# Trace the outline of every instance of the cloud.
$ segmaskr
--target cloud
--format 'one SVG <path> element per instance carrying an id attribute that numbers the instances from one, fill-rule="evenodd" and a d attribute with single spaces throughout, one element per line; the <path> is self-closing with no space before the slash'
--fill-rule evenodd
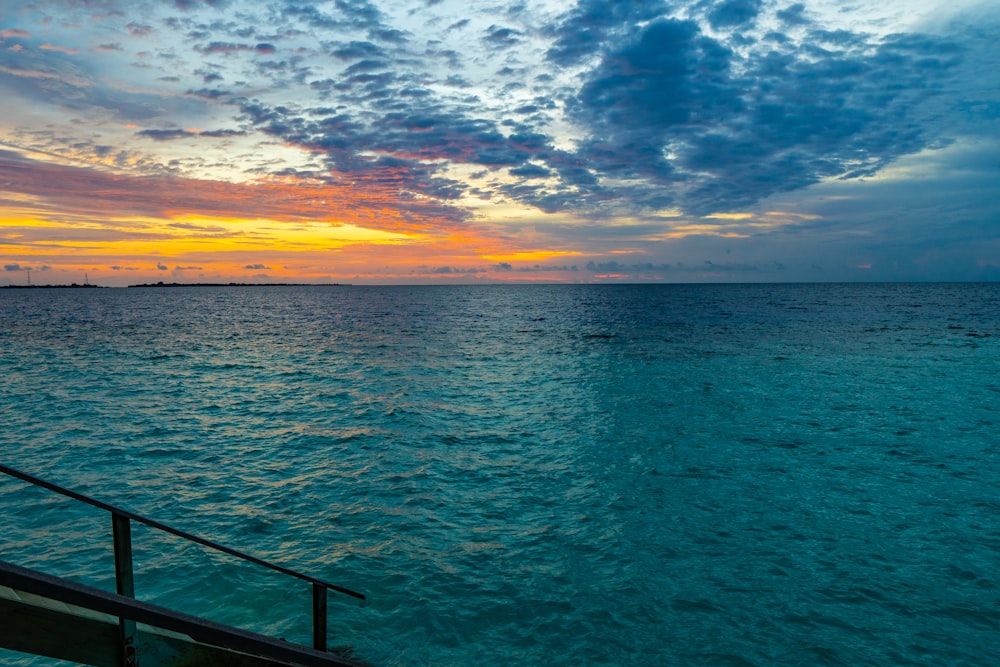
<path id="1" fill-rule="evenodd" d="M 945 40 L 891 35 L 873 48 L 872 53 L 834 52 L 823 58 L 795 58 L 768 55 L 753 61 L 757 77 L 744 87 L 747 110 L 735 119 L 722 118 L 725 127 L 688 136 L 677 147 L 677 163 L 688 171 L 705 171 L 715 177 L 696 184 L 687 195 L 688 209 L 708 213 L 714 199 L 719 209 L 750 204 L 775 192 L 802 188 L 828 177 L 855 178 L 876 173 L 904 154 L 918 152 L 936 141 L 938 129 L 921 122 L 920 105 L 945 92 L 942 79 L 961 59 L 961 48 Z M 752 121 L 741 126 L 732 121 L 745 119 Z"/>
<path id="2" fill-rule="evenodd" d="M 521 40 L 522 33 L 514 29 L 495 25 L 491 25 L 486 31 L 484 41 L 489 45 L 506 48 L 518 44 Z"/>
<path id="3" fill-rule="evenodd" d="M 557 273 L 574 273 L 580 270 L 577 265 L 545 265 L 541 264 L 525 265 L 515 267 L 508 263 L 504 262 L 494 266 L 493 269 L 499 272 L 506 273 L 512 272 L 526 274 Z"/>
<path id="4" fill-rule="evenodd" d="M 602 262 L 588 261 L 585 267 L 588 271 L 600 273 L 627 273 L 653 271 L 673 271 L 675 267 L 671 264 L 638 263 L 626 264 L 613 260 Z"/>
<path id="5" fill-rule="evenodd" d="M 77 49 L 46 43 L 39 46 L 39 49 L 46 51 L 52 51 L 62 53 L 68 55 L 75 55 L 79 54 L 79 50 Z"/>
<path id="6" fill-rule="evenodd" d="M 398 32 L 384 23 L 385 15 L 373 4 L 365 0 L 334 0 L 332 8 L 334 11 L 329 13 L 309 3 L 290 0 L 281 7 L 281 24 L 285 25 L 295 22 L 303 23 L 311 28 L 326 31 L 368 31 L 370 37 L 387 37 L 392 41 Z M 384 31 L 385 35 L 378 35 Z"/>
<path id="7" fill-rule="evenodd" d="M 408 41 L 408 36 L 406 32 L 400 30 L 388 28 L 377 28 L 369 31 L 369 37 L 377 41 L 386 42 L 397 44 L 403 44 Z"/>
<path id="8" fill-rule="evenodd" d="M 252 44 L 215 41 L 206 45 L 194 47 L 196 51 L 204 55 L 223 54 L 233 54 L 243 52 L 252 52 L 263 55 L 269 55 L 275 53 L 276 49 L 272 44 L 264 43 Z"/>
<path id="9" fill-rule="evenodd" d="M 590 126 L 599 139 L 590 141 L 587 158 L 603 171 L 623 176 L 641 176 L 664 182 L 672 181 L 673 167 L 663 154 L 671 128 L 710 125 L 718 122 L 726 115 L 741 111 L 740 91 L 729 76 L 731 52 L 716 41 L 701 35 L 696 23 L 690 21 L 666 20 L 653 23 L 641 32 L 638 40 L 609 55 L 593 72 L 578 94 L 574 110 L 576 116 Z M 614 148 L 606 147 L 606 138 L 613 140 Z"/>
<path id="10" fill-rule="evenodd" d="M 134 37 L 145 37 L 150 35 L 154 31 L 151 25 L 134 22 L 130 22 L 125 25 L 125 29 Z"/>
<path id="11" fill-rule="evenodd" d="M 136 135 L 152 139 L 159 142 L 198 137 L 221 138 L 241 136 L 245 136 L 246 132 L 238 130 L 225 129 L 206 131 L 196 131 L 176 129 L 163 130 L 155 129 L 137 130 Z"/>
<path id="12" fill-rule="evenodd" d="M 198 136 L 194 133 L 186 130 L 166 130 L 149 129 L 136 132 L 136 135 L 146 137 L 158 141 L 167 141 L 195 136 Z"/>
<path id="13" fill-rule="evenodd" d="M 708 21 L 713 29 L 729 28 L 741 26 L 753 22 L 759 14 L 763 6 L 763 0 L 723 0 L 713 6 L 707 15 Z"/>
<path id="14" fill-rule="evenodd" d="M 513 176 L 530 179 L 533 178 L 544 178 L 553 174 L 550 170 L 540 166 L 531 164 L 511 169 L 508 172 Z"/>
<path id="15" fill-rule="evenodd" d="M 272 267 L 259 263 L 255 264 L 248 264 L 243 267 L 244 269 L 253 270 L 270 270 Z"/>
<path id="16" fill-rule="evenodd" d="M 246 132 L 241 130 L 221 129 L 220 130 L 202 131 L 198 133 L 198 136 L 213 138 L 221 138 L 241 136 L 245 136 Z"/>
<path id="17" fill-rule="evenodd" d="M 445 200 L 458 198 L 464 189 L 457 181 L 436 176 L 438 160 L 482 165 L 493 168 L 520 166 L 529 159 L 550 152 L 546 136 L 528 132 L 504 135 L 493 121 L 450 112 L 436 105 L 433 99 L 421 103 L 419 97 L 409 102 L 407 111 L 388 110 L 377 125 L 369 126 L 352 117 L 338 114 L 325 117 L 318 112 L 296 111 L 252 101 L 242 102 L 245 117 L 262 131 L 324 156 L 326 164 L 333 174 L 365 183 L 394 187 L 402 191 L 417 192 L 434 199 Z"/>
<path id="18" fill-rule="evenodd" d="M 137 89 L 109 86 L 102 77 L 92 74 L 94 58 L 66 58 L 50 50 L 31 49 L 15 54 L 0 48 L 0 79 L 7 95 L 24 103 L 38 103 L 57 112 L 80 113 L 92 113 L 96 116 L 121 122 L 134 122 L 156 117 L 185 113 L 204 103 L 195 101 L 191 98 L 176 96 L 173 91 L 155 92 L 148 88 Z M 113 57 L 113 52 L 102 56 Z"/>
<path id="19" fill-rule="evenodd" d="M 327 221 L 384 230 L 429 232 L 435 230 L 462 229 L 467 216 L 465 212 L 428 199 L 401 196 L 399 188 L 414 180 L 432 190 L 433 177 L 411 173 L 405 162 L 382 159 L 358 166 L 358 173 L 349 173 L 323 181 L 301 182 L 296 179 L 270 179 L 256 183 L 236 183 L 164 176 L 130 176 L 80 167 L 40 162 L 10 151 L 0 150 L 0 180 L 7 191 L 36 199 L 39 211 L 60 211 L 82 216 L 125 218 L 131 216 L 162 219 L 193 215 L 237 219 L 266 218 L 279 221 Z M 446 183 L 439 187 L 439 194 L 447 194 Z"/>
<path id="20" fill-rule="evenodd" d="M 608 2 L 604 0 L 580 0 L 574 8 L 563 15 L 549 32 L 555 39 L 547 54 L 549 60 L 559 66 L 573 65 L 602 54 L 607 48 L 610 37 L 622 30 L 632 30 L 636 26 L 664 15 L 667 9 L 661 0 L 631 0 L 627 2 Z"/>
<path id="21" fill-rule="evenodd" d="M 330 51 L 331 55 L 343 60 L 361 59 L 368 58 L 384 58 L 387 52 L 381 47 L 369 41 L 352 41 L 345 44 L 337 45 Z"/>
<path id="22" fill-rule="evenodd" d="M 777 18 L 787 25 L 796 26 L 806 25 L 810 22 L 805 16 L 805 5 L 801 3 L 796 3 L 784 9 L 780 10 L 776 13 Z"/>
<path id="23" fill-rule="evenodd" d="M 921 123 L 920 105 L 946 92 L 943 82 L 962 59 L 962 47 L 946 39 L 912 35 L 890 35 L 880 40 L 832 36 L 827 49 L 815 51 L 810 44 L 740 56 L 718 39 L 705 35 L 694 21 L 669 19 L 648 24 L 635 38 L 608 52 L 588 74 L 569 106 L 572 115 L 588 132 L 577 153 L 582 163 L 600 175 L 633 181 L 617 193 L 648 206 L 676 205 L 696 215 L 751 204 L 776 192 L 802 188 L 832 176 L 852 178 L 875 173 L 900 156 L 920 150 L 935 141 L 932 129 Z M 732 3 L 714 6 L 737 11 Z"/>
<path id="24" fill-rule="evenodd" d="M 230 0 L 200 0 L 174 0 L 174 4 L 177 9 L 187 11 L 199 8 L 203 5 L 206 6 L 219 9 L 227 7 L 230 3 Z"/>

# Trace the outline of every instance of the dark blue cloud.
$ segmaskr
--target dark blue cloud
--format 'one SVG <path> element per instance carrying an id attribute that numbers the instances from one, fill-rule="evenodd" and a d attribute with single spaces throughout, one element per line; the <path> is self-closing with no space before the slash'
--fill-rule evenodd
<path id="1" fill-rule="evenodd" d="M 366 72 L 385 71 L 391 67 L 390 63 L 384 60 L 368 59 L 364 59 L 350 65 L 344 72 L 350 77 L 360 72 Z"/>
<path id="2" fill-rule="evenodd" d="M 345 16 L 347 21 L 353 26 L 360 27 L 362 26 L 375 29 L 380 28 L 383 17 L 381 11 L 373 4 L 367 0 L 334 0 L 334 4 L 339 13 Z"/>
<path id="3" fill-rule="evenodd" d="M 175 7 L 183 11 L 193 10 L 199 8 L 203 5 L 214 8 L 225 8 L 230 4 L 229 0 L 174 0 Z"/>
<path id="4" fill-rule="evenodd" d="M 519 31 L 511 28 L 492 25 L 485 31 L 484 41 L 488 44 L 497 47 L 508 47 L 516 45 L 521 41 L 522 33 Z"/>
<path id="5" fill-rule="evenodd" d="M 298 20 L 312 28 L 327 30 L 335 30 L 349 26 L 347 22 L 340 18 L 326 13 L 316 7 L 313 3 L 303 2 L 286 2 L 280 8 L 282 20 L 287 23 Z"/>
<path id="6" fill-rule="evenodd" d="M 409 38 L 406 32 L 397 29 L 385 28 L 377 28 L 369 31 L 368 35 L 372 39 L 382 42 L 396 44 L 404 44 Z"/>
<path id="7" fill-rule="evenodd" d="M 713 5 L 707 14 L 707 18 L 712 28 L 717 29 L 739 27 L 754 22 L 762 9 L 763 0 L 723 0 Z"/>
<path id="8" fill-rule="evenodd" d="M 128 32 L 134 37 L 144 37 L 149 35 L 154 31 L 151 25 L 134 22 L 129 22 L 125 27 Z"/>
<path id="9" fill-rule="evenodd" d="M 246 132 L 240 130 L 223 129 L 219 130 L 201 131 L 197 136 L 213 138 L 223 138 L 241 136 L 245 136 Z"/>
<path id="10" fill-rule="evenodd" d="M 243 52 L 252 52 L 263 55 L 269 55 L 275 53 L 276 49 L 272 44 L 266 43 L 260 43 L 256 44 L 213 41 L 208 44 L 200 46 L 196 46 L 195 50 L 204 55 L 221 54 L 229 54 Z"/>
<path id="11" fill-rule="evenodd" d="M 165 130 L 153 129 L 147 129 L 134 133 L 138 136 L 149 138 L 158 141 L 169 141 L 196 137 L 223 138 L 239 136 L 243 136 L 247 133 L 243 131 L 226 129 L 196 132 L 179 129 L 169 129 Z"/>
<path id="12" fill-rule="evenodd" d="M 188 131 L 179 129 L 167 130 L 148 129 L 136 132 L 137 135 L 149 138 L 158 141 L 167 141 L 196 136 L 196 134 Z"/>
<path id="13" fill-rule="evenodd" d="M 805 5 L 801 3 L 796 3 L 776 12 L 776 16 L 784 23 L 791 26 L 796 26 L 807 25 L 810 21 L 805 15 Z"/>
<path id="14" fill-rule="evenodd" d="M 703 34 L 695 22 L 670 19 L 651 22 L 630 40 L 606 51 L 567 105 L 571 115 L 588 131 L 576 154 L 593 176 L 633 179 L 632 185 L 617 188 L 618 196 L 637 202 L 679 205 L 688 212 L 702 214 L 753 203 L 775 192 L 801 188 L 830 176 L 856 177 L 875 173 L 902 155 L 918 151 L 932 143 L 934 134 L 921 123 L 916 110 L 922 102 L 945 93 L 942 82 L 961 60 L 962 50 L 952 42 L 927 36 L 892 35 L 874 43 L 870 37 L 843 32 L 814 32 L 812 43 L 753 51 L 739 57 L 718 39 Z M 539 190 L 537 202 L 543 208 L 569 195 Z M 608 193 L 584 187 L 578 201 L 601 200 Z M 724 4 L 730 10 L 750 20 L 752 6 Z"/>
<path id="15" fill-rule="evenodd" d="M 276 7 L 278 25 L 288 26 L 298 22 L 325 33 L 366 34 L 369 39 L 392 43 L 404 43 L 407 38 L 407 34 L 386 23 L 386 16 L 372 3 L 367 0 L 335 0 L 331 3 L 324 3 L 322 8 L 315 3 L 296 0 L 287 0 Z"/>
<path id="16" fill-rule="evenodd" d="M 664 0 L 631 0 L 627 2 L 608 2 L 604 0 L 581 0 L 573 9 L 566 13 L 550 32 L 555 41 L 547 53 L 548 60 L 559 66 L 573 65 L 600 54 L 607 48 L 607 44 L 617 34 L 634 31 L 636 25 L 662 16 L 669 10 Z"/>
<path id="17" fill-rule="evenodd" d="M 691 21 L 665 20 L 650 25 L 641 32 L 638 40 L 609 55 L 579 91 L 577 112 L 592 124 L 598 124 L 612 130 L 650 124 L 663 127 L 689 122 L 696 115 L 710 121 L 717 115 L 717 109 L 739 110 L 738 93 L 728 79 L 731 52 L 718 42 L 701 35 L 696 23 Z"/>
<path id="18" fill-rule="evenodd" d="M 825 44 L 832 45 L 836 47 L 863 47 L 867 40 L 867 35 L 860 34 L 845 30 L 838 30 L 834 31 L 826 30 L 812 30 L 808 33 L 807 42 L 814 44 Z"/>
<path id="19" fill-rule="evenodd" d="M 607 55 L 591 73 L 570 105 L 571 114 L 589 129 L 590 137 L 581 143 L 580 153 L 584 163 L 599 174 L 621 178 L 644 178 L 661 185 L 681 179 L 666 152 L 673 136 L 690 133 L 691 129 L 714 125 L 740 111 L 742 104 L 739 88 L 729 75 L 731 53 L 724 46 L 700 33 L 696 23 L 691 21 L 665 20 L 648 25 L 639 35 L 638 39 Z"/>
<path id="20" fill-rule="evenodd" d="M 513 176 L 530 179 L 535 178 L 544 178 L 549 176 L 553 173 L 548 169 L 533 164 L 529 164 L 524 166 L 514 168 L 509 170 L 509 173 Z"/>
<path id="21" fill-rule="evenodd" d="M 626 273 L 650 271 L 672 271 L 675 267 L 671 264 L 656 264 L 647 262 L 626 264 L 613 260 L 604 262 L 590 261 L 585 265 L 586 270 L 597 273 Z"/>
<path id="22" fill-rule="evenodd" d="M 201 75 L 203 83 L 208 84 L 223 81 L 224 77 L 216 71 L 208 71 L 204 69 L 200 69 L 193 72 L 197 75 Z"/>
<path id="23" fill-rule="evenodd" d="M 386 52 L 383 48 L 369 41 L 352 41 L 345 44 L 339 44 L 335 43 L 330 45 L 330 53 L 336 57 L 343 60 L 353 60 L 383 58 L 387 56 Z"/>

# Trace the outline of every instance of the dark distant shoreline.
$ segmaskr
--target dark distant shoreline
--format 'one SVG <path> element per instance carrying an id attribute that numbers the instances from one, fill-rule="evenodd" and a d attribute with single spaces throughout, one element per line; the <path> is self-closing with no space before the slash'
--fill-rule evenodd
<path id="1" fill-rule="evenodd" d="M 13 284 L 2 286 L 0 286 L 0 289 L 45 289 L 49 288 L 64 289 L 76 289 L 80 288 L 91 289 L 108 289 L 107 286 L 88 284 L 83 284 L 71 283 L 73 284 L 53 285 L 23 285 Z"/>

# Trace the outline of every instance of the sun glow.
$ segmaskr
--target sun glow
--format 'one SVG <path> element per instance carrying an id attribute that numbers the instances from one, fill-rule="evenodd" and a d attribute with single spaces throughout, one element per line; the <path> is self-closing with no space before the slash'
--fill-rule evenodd
<path id="1" fill-rule="evenodd" d="M 516 261 L 521 262 L 542 261 L 559 257 L 572 256 L 579 256 L 581 253 L 574 251 L 536 250 L 538 251 L 528 251 L 512 252 L 499 254 L 481 255 L 481 259 L 498 262 L 512 262 Z"/>
<path id="2" fill-rule="evenodd" d="M 286 248 L 307 247 L 311 249 L 335 247 L 356 243 L 374 244 L 385 243 L 404 243 L 420 239 L 422 235 L 415 233 L 403 233 L 374 229 L 347 223 L 311 222 L 307 221 L 291 223 L 265 219 L 231 220 L 208 219 L 194 216 L 181 216 L 166 226 L 172 229 L 191 231 L 193 237 L 207 236 L 214 239 L 227 236 L 255 244 L 265 241 L 273 246 Z"/>

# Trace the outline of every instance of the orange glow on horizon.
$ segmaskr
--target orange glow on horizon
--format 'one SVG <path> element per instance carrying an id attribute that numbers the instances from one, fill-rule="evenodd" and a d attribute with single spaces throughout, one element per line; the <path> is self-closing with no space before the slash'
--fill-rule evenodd
<path id="1" fill-rule="evenodd" d="M 23 268 L 48 272 L 52 282 L 81 282 L 80 274 L 121 284 L 166 281 L 240 282 L 277 280 L 285 282 L 418 281 L 580 282 L 585 261 L 587 247 L 594 244 L 585 234 L 554 242 L 558 231 L 573 223 L 562 216 L 545 215 L 528 207 L 497 206 L 473 210 L 427 197 L 399 198 L 406 176 L 397 166 L 374 171 L 366 181 L 332 175 L 308 179 L 273 177 L 244 182 L 119 173 L 102 158 L 81 166 L 82 159 L 10 152 L 0 155 L 0 238 L 11 279 Z M 646 255 L 651 244 L 668 243 L 691 236 L 746 238 L 753 228 L 792 224 L 805 218 L 779 212 L 719 214 L 693 222 L 678 216 L 653 228 L 646 219 L 620 218 L 605 225 L 620 230 L 619 247 L 601 249 L 603 256 Z M 622 280 L 625 273 L 617 270 L 592 276 L 598 280 Z"/>
<path id="2" fill-rule="evenodd" d="M 571 256 L 579 256 L 581 253 L 574 251 L 538 250 L 536 251 L 518 251 L 503 253 L 481 255 L 482 259 L 499 262 L 511 262 L 516 261 L 523 262 L 542 261 L 558 257 Z"/>

